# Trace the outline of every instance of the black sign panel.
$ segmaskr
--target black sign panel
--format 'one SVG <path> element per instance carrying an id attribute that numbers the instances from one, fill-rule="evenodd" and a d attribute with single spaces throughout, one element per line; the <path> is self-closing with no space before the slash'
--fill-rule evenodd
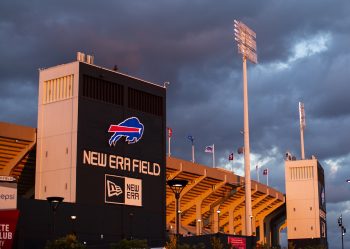
<path id="1" fill-rule="evenodd" d="M 79 204 L 101 206 L 112 208 L 123 217 L 129 217 L 126 215 L 132 213 L 134 226 L 133 237 L 157 238 L 161 235 L 161 240 L 165 241 L 165 173 L 166 169 L 165 160 L 165 132 L 166 128 L 165 111 L 165 89 L 161 87 L 114 72 L 81 63 L 80 67 L 79 90 L 77 143 L 76 202 Z M 146 230 L 152 223 L 152 231 Z M 121 226 L 121 235 L 125 232 Z"/>

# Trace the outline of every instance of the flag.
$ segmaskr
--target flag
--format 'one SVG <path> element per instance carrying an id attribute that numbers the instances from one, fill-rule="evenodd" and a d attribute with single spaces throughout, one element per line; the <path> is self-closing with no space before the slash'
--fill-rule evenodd
<path id="1" fill-rule="evenodd" d="M 168 128 L 168 137 L 171 138 L 172 136 L 172 132 L 173 134 L 172 128 L 168 127 L 167 130 Z"/>
<path id="2" fill-rule="evenodd" d="M 212 153 L 213 153 L 214 149 L 212 144 L 211 146 L 206 146 L 205 148 L 205 152 Z"/>
<path id="3" fill-rule="evenodd" d="M 263 170 L 263 175 L 268 175 L 268 168 L 267 168 Z"/>
<path id="4" fill-rule="evenodd" d="M 229 161 L 234 160 L 234 153 L 231 153 L 228 158 Z"/>
<path id="5" fill-rule="evenodd" d="M 192 143 L 192 145 L 194 141 L 194 137 L 192 135 L 188 135 L 188 137 L 187 137 Z"/>

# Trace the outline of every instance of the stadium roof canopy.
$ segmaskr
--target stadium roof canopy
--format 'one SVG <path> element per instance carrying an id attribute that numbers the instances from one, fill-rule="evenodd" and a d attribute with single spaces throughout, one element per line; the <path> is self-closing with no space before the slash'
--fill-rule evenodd
<path id="1" fill-rule="evenodd" d="M 36 149 L 36 130 L 35 128 L 0 122 L 0 175 L 7 176 L 12 176 L 16 178 L 18 182 L 18 194 L 23 195 L 28 194 L 33 195 L 34 191 L 35 171 Z"/>
<path id="2" fill-rule="evenodd" d="M 199 233 L 222 232 L 233 234 L 242 234 L 242 220 L 244 220 L 245 193 L 244 190 L 244 177 L 239 176 L 227 170 L 219 168 L 213 168 L 168 156 L 167 161 L 167 180 L 176 179 L 184 179 L 190 181 L 181 193 L 180 202 L 182 233 L 190 232 L 198 234 Z M 252 181 L 252 193 L 253 225 L 254 229 L 263 223 L 265 217 L 269 215 L 285 203 L 285 199 L 284 194 L 274 189 L 256 181 Z M 166 202 L 166 210 L 168 229 L 171 229 L 175 223 L 175 197 L 171 189 L 167 185 Z M 198 232 L 196 224 L 202 222 L 201 228 L 203 230 Z"/>

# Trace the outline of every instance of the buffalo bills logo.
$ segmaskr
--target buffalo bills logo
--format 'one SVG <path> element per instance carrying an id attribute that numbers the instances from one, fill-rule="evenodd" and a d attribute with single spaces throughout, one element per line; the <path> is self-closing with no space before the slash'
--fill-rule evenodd
<path id="1" fill-rule="evenodd" d="M 114 147 L 116 143 L 120 138 L 125 137 L 125 141 L 129 143 L 127 144 L 132 144 L 138 142 L 141 138 L 143 134 L 144 129 L 144 125 L 140 122 L 138 118 L 134 117 L 132 117 L 125 120 L 117 125 L 110 125 L 108 132 L 114 133 L 109 140 L 109 145 Z"/>

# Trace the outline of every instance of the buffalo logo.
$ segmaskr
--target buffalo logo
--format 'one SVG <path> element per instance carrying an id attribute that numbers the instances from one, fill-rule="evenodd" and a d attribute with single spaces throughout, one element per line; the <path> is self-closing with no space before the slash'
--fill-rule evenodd
<path id="1" fill-rule="evenodd" d="M 132 117 L 125 120 L 117 125 L 110 125 L 108 132 L 114 133 L 109 140 L 109 145 L 114 147 L 116 143 L 120 138 L 125 137 L 125 141 L 129 143 L 127 144 L 132 144 L 138 142 L 141 138 L 143 134 L 144 129 L 144 125 L 141 123 L 137 117 Z"/>

